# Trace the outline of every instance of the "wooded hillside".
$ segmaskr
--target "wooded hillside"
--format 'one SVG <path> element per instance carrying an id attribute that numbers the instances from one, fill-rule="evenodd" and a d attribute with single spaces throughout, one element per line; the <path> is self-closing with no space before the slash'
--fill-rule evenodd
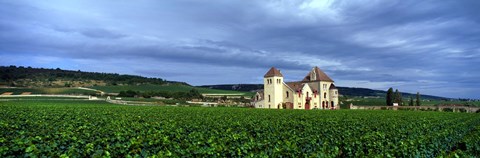
<path id="1" fill-rule="evenodd" d="M 74 87 L 83 86 L 87 87 L 92 86 L 100 86 L 123 85 L 132 85 L 153 84 L 160 85 L 171 84 L 188 85 L 187 83 L 181 82 L 169 81 L 159 78 L 150 78 L 132 75 L 123 75 L 115 73 L 84 72 L 79 70 L 77 71 L 57 69 L 34 68 L 30 67 L 4 66 L 0 66 L 0 85 L 6 86 L 29 87 Z"/>

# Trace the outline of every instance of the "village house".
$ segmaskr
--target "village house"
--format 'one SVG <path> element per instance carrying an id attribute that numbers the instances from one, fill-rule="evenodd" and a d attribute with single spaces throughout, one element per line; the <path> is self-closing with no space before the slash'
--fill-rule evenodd
<path id="1" fill-rule="evenodd" d="M 339 95 L 338 90 L 335 86 L 333 80 L 325 74 L 322 70 L 315 66 L 305 77 L 302 81 L 290 82 L 284 82 L 282 73 L 276 68 L 272 67 L 264 76 L 264 90 L 257 92 L 253 99 L 253 103 L 256 108 L 283 109 L 339 109 L 338 103 L 338 97 Z"/>

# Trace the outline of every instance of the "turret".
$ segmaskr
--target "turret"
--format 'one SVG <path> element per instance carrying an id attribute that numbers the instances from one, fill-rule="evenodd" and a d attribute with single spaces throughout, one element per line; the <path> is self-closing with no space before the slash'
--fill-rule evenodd
<path id="1" fill-rule="evenodd" d="M 333 83 L 330 86 L 329 90 L 330 92 L 330 99 L 331 105 L 333 108 L 338 109 L 340 108 L 339 103 L 339 97 L 338 90 Z"/>
<path id="2" fill-rule="evenodd" d="M 281 105 L 283 101 L 283 76 L 279 70 L 273 67 L 264 75 L 264 99 L 265 103 L 264 104 L 265 108 L 272 108 L 277 109 L 282 108 Z"/>

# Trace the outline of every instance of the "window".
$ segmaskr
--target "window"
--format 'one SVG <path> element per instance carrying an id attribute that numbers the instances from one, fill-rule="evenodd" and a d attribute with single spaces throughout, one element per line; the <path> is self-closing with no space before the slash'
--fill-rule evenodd
<path id="1" fill-rule="evenodd" d="M 327 94 L 325 92 L 324 94 L 324 98 L 326 98 Z"/>
<path id="2" fill-rule="evenodd" d="M 309 92 L 307 92 L 307 96 L 305 97 L 309 97 Z"/>
<path id="3" fill-rule="evenodd" d="M 335 95 L 337 95 L 337 91 L 335 91 Z"/>
<path id="4" fill-rule="evenodd" d="M 269 94 L 268 96 L 268 102 L 272 101 L 271 100 L 271 98 Z"/>
<path id="5" fill-rule="evenodd" d="M 327 84 L 323 84 L 323 89 L 326 89 L 327 88 Z"/>
<path id="6" fill-rule="evenodd" d="M 290 92 L 286 91 L 286 98 L 289 98 L 289 93 Z"/>

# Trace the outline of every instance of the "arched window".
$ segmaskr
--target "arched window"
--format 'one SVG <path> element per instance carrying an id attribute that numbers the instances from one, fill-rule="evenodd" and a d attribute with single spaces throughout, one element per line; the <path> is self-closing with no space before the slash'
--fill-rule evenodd
<path id="1" fill-rule="evenodd" d="M 327 94 L 325 92 L 324 94 L 324 98 L 326 98 Z"/>
<path id="2" fill-rule="evenodd" d="M 289 92 L 287 90 L 286 92 L 286 98 L 290 97 L 289 96 Z"/>
<path id="3" fill-rule="evenodd" d="M 271 100 L 271 98 L 269 94 L 268 96 L 268 102 L 272 101 Z"/>
<path id="4" fill-rule="evenodd" d="M 259 96 L 257 94 L 256 98 L 257 102 L 259 100 Z"/>

